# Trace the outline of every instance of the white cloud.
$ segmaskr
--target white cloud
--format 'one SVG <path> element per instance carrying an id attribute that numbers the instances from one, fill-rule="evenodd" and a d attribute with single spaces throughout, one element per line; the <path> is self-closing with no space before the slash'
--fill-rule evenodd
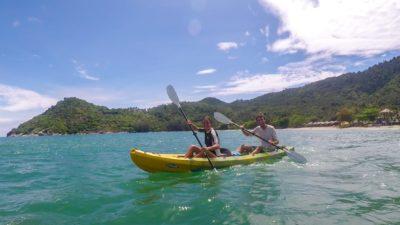
<path id="1" fill-rule="evenodd" d="M 11 86 L 0 84 L 0 110 L 5 111 L 9 111 L 14 112 L 23 111 L 41 108 L 41 109 L 45 109 L 56 103 L 56 99 L 42 95 L 36 92 L 29 90 Z"/>
<path id="2" fill-rule="evenodd" d="M 235 49 L 238 48 L 238 44 L 235 42 L 221 42 L 217 44 L 217 46 L 219 50 L 227 52 L 228 51 L 231 49 Z"/>
<path id="3" fill-rule="evenodd" d="M 268 58 L 264 57 L 261 58 L 261 63 L 265 64 L 266 63 L 269 61 Z"/>
<path id="4" fill-rule="evenodd" d="M 38 59 L 42 58 L 40 55 L 36 54 L 32 54 L 32 57 Z"/>
<path id="5" fill-rule="evenodd" d="M 128 97 L 129 92 L 126 91 L 126 90 L 110 88 L 109 89 L 98 87 L 70 87 L 58 86 L 53 88 L 52 93 L 51 91 L 52 96 L 56 96 L 60 98 L 69 97 L 76 97 L 87 101 L 95 104 L 102 105 L 113 106 L 113 103 L 117 103 L 126 102 L 130 96 Z"/>
<path id="6" fill-rule="evenodd" d="M 212 89 L 218 87 L 215 85 L 201 85 L 203 86 L 199 85 L 201 86 L 196 86 L 193 88 L 200 89 Z"/>
<path id="7" fill-rule="evenodd" d="M 267 39 L 269 36 L 269 26 L 264 26 L 266 27 L 263 27 L 259 29 L 261 34 L 265 36 Z"/>
<path id="8" fill-rule="evenodd" d="M 326 54 L 317 54 L 309 57 L 302 61 L 289 63 L 283 66 L 278 67 L 279 73 L 283 74 L 292 80 L 298 79 L 296 77 L 302 78 L 309 80 L 309 81 L 305 83 L 308 83 L 316 81 L 330 77 L 340 75 L 346 72 L 346 67 L 343 60 L 338 64 L 337 60 Z"/>
<path id="9" fill-rule="evenodd" d="M 137 87 L 138 91 L 132 93 L 132 89 L 126 86 L 114 87 L 101 87 L 83 86 L 77 87 L 59 86 L 55 86 L 51 92 L 51 96 L 56 96 L 61 99 L 65 97 L 76 97 L 97 105 L 106 106 L 112 108 L 120 108 L 133 107 L 146 108 L 160 104 L 164 104 L 168 100 L 169 103 L 170 101 L 167 96 L 162 92 L 161 99 L 157 99 L 154 90 L 147 89 L 140 86 Z M 150 95 L 152 98 L 148 99 Z"/>
<path id="10" fill-rule="evenodd" d="M 250 71 L 246 69 L 244 70 L 237 71 L 235 76 L 246 76 L 250 74 Z"/>
<path id="11" fill-rule="evenodd" d="M 145 99 L 139 99 L 141 100 L 136 100 L 130 101 L 133 103 L 137 105 L 139 105 L 140 108 L 148 109 L 150 108 L 164 104 L 168 104 L 172 102 L 168 99 L 158 100 L 151 99 L 153 100 Z"/>
<path id="12" fill-rule="evenodd" d="M 369 56 L 379 54 L 391 50 L 400 50 L 400 4 L 399 0 L 373 1 L 358 0 L 346 1 L 320 0 L 319 1 L 303 0 L 260 0 L 260 3 L 268 10 L 278 15 L 281 20 L 281 26 L 278 31 L 278 34 L 284 34 L 287 36 L 275 41 L 272 45 L 268 46 L 268 50 L 276 52 L 292 53 L 300 50 L 312 54 L 323 52 L 335 55 L 352 55 Z"/>
<path id="13" fill-rule="evenodd" d="M 366 65 L 365 64 L 365 62 L 361 60 L 362 61 L 356 61 L 354 64 L 354 66 L 358 67 Z"/>
<path id="14" fill-rule="evenodd" d="M 28 22 L 35 23 L 41 23 L 42 22 L 39 18 L 32 16 L 31 16 L 27 18 Z"/>
<path id="15" fill-rule="evenodd" d="M 44 109 L 40 108 L 36 108 L 38 109 L 34 109 L 22 111 L 14 111 L 16 112 L 4 111 L 0 110 L 0 136 L 4 136 L 13 128 L 15 128 L 22 123 L 28 120 L 41 113 L 43 113 Z"/>
<path id="16" fill-rule="evenodd" d="M 217 85 L 200 85 L 198 86 L 194 86 L 194 90 L 193 93 L 215 93 L 217 91 L 218 87 Z"/>
<path id="17" fill-rule="evenodd" d="M 239 58 L 236 56 L 228 56 L 227 58 L 230 60 L 235 60 Z"/>
<path id="18" fill-rule="evenodd" d="M 43 95 L 38 93 L 34 91 L 8 85 L 0 84 L 0 135 L 4 135 L 13 128 L 16 127 L 21 123 L 41 113 L 46 109 L 55 104 L 58 101 L 54 98 Z"/>
<path id="19" fill-rule="evenodd" d="M 250 3 L 248 6 L 248 10 L 250 11 L 253 16 L 257 16 L 259 14 L 251 7 Z"/>
<path id="20" fill-rule="evenodd" d="M 281 91 L 288 88 L 302 86 L 309 83 L 330 77 L 337 75 L 331 72 L 325 71 L 318 74 L 313 75 L 297 76 L 289 76 L 285 74 L 256 74 L 251 76 L 245 77 L 234 77 L 231 81 L 227 83 L 226 87 L 220 89 L 215 93 L 218 95 L 226 95 L 247 94 L 262 93 L 262 94 Z"/>
<path id="21" fill-rule="evenodd" d="M 200 33 L 202 29 L 202 25 L 200 21 L 196 19 L 194 19 L 190 21 L 188 25 L 188 28 L 187 28 L 190 35 L 195 36 L 196 36 Z"/>
<path id="22" fill-rule="evenodd" d="M 0 118 L 0 136 L 4 136 L 13 128 L 17 127 L 21 122 L 26 121 L 24 120 L 19 120 L 8 118 Z"/>
<path id="23" fill-rule="evenodd" d="M 245 36 L 250 36 L 252 34 L 248 31 L 246 31 L 245 34 Z"/>
<path id="24" fill-rule="evenodd" d="M 147 88 L 140 85 L 136 86 L 136 91 L 132 91 L 131 87 L 124 85 L 117 86 L 113 85 L 109 86 L 101 86 L 96 85 L 95 87 L 91 84 L 84 83 L 86 84 L 75 86 L 65 86 L 53 85 L 51 89 L 46 92 L 62 100 L 65 97 L 76 97 L 97 105 L 105 106 L 111 108 L 122 108 L 133 107 L 146 108 L 167 102 L 171 103 L 164 91 L 164 85 L 162 85 L 157 89 L 162 91 L 160 93 L 156 92 L 152 89 Z M 156 97 L 160 95 L 160 98 Z"/>
<path id="25" fill-rule="evenodd" d="M 97 77 L 93 76 L 85 69 L 83 65 L 78 62 L 77 60 L 73 59 L 72 60 L 72 61 L 75 67 L 75 70 L 79 73 L 82 78 L 89 80 L 97 81 L 100 79 Z"/>
<path id="26" fill-rule="evenodd" d="M 297 87 L 313 82 L 330 77 L 337 76 L 344 73 L 347 68 L 343 65 L 338 63 L 332 58 L 324 54 L 320 54 L 309 57 L 302 61 L 287 64 L 278 68 L 278 73 L 271 74 L 269 73 L 263 73 L 251 74 L 248 70 L 240 71 L 230 78 L 230 80 L 221 85 L 208 87 L 207 85 L 201 87 L 195 87 L 195 93 L 202 92 L 211 92 L 216 95 L 225 96 L 243 94 L 262 94 L 281 91 L 288 88 Z"/>
<path id="27" fill-rule="evenodd" d="M 191 0 L 190 2 L 191 7 L 194 11 L 201 12 L 205 9 L 207 5 L 207 1 L 205 0 Z"/>
<path id="28" fill-rule="evenodd" d="M 18 21 L 20 20 L 16 20 L 12 22 L 12 26 L 14 27 L 18 27 L 22 24 Z"/>
<path id="29" fill-rule="evenodd" d="M 197 75 L 206 75 L 211 74 L 216 72 L 216 69 L 212 68 L 207 69 L 201 70 L 197 72 Z"/>
<path id="30" fill-rule="evenodd" d="M 0 125 L 4 124 L 8 124 L 14 122 L 14 119 L 10 118 L 0 118 Z"/>

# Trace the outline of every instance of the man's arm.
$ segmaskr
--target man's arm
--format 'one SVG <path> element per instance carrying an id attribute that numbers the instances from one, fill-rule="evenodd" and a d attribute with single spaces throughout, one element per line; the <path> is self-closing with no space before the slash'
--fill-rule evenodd
<path id="1" fill-rule="evenodd" d="M 190 127 L 191 126 L 194 131 L 197 131 L 202 128 L 199 128 L 194 124 L 193 123 L 191 120 L 188 120 L 187 123 Z"/>
<path id="2" fill-rule="evenodd" d="M 252 134 L 245 130 L 244 126 L 242 125 L 240 126 L 242 133 L 246 136 L 251 136 Z M 255 131 L 250 131 L 253 132 Z"/>
<path id="3" fill-rule="evenodd" d="M 220 149 L 220 145 L 217 143 L 213 145 L 208 147 L 204 147 L 206 151 L 207 150 L 210 151 L 218 149 Z"/>
<path id="4" fill-rule="evenodd" d="M 278 145 L 279 144 L 279 140 L 273 138 L 268 141 L 274 145 Z"/>
<path id="5" fill-rule="evenodd" d="M 276 132 L 274 128 L 272 128 L 272 137 L 269 141 L 273 144 L 275 145 L 279 144 L 279 141 L 277 137 Z"/>

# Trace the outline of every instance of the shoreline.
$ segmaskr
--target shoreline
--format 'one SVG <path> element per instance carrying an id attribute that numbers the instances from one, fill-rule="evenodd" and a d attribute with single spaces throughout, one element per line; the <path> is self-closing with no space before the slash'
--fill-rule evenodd
<path id="1" fill-rule="evenodd" d="M 372 126 L 368 127 L 358 126 L 343 128 L 337 127 L 339 126 L 316 127 L 309 127 L 287 128 L 276 128 L 276 130 L 313 130 L 317 131 L 340 130 L 346 130 L 367 129 L 373 130 L 382 129 L 400 129 L 400 125 L 389 125 L 387 126 Z M 53 134 L 49 135 L 27 134 L 22 135 L 2 136 L 6 138 L 21 137 L 42 137 L 57 136 L 78 135 L 96 135 L 117 134 L 127 134 L 150 133 L 171 132 L 189 132 L 187 131 L 150 131 L 148 132 L 131 132 L 133 133 L 125 132 L 93 132 L 87 133 L 65 134 Z M 221 131 L 238 130 L 240 129 L 227 129 L 225 130 L 219 130 Z"/>
<path id="2" fill-rule="evenodd" d="M 345 130 L 364 129 L 400 129 L 400 125 L 389 125 L 385 126 L 371 126 L 367 127 L 363 126 L 354 126 L 345 128 L 341 128 L 337 126 L 319 127 L 308 127 L 290 128 L 284 128 L 284 129 L 303 130 Z"/>

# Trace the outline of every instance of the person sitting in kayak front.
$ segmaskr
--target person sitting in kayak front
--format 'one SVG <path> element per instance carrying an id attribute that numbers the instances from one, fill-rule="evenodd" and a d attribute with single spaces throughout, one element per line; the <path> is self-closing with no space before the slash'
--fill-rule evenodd
<path id="1" fill-rule="evenodd" d="M 194 157 L 199 158 L 203 158 L 207 156 L 204 154 L 207 154 L 209 158 L 213 158 L 221 156 L 231 156 L 231 154 L 229 150 L 225 149 L 221 149 L 220 144 L 219 138 L 217 133 L 212 126 L 211 119 L 209 116 L 205 116 L 203 120 L 203 127 L 205 128 L 199 128 L 189 120 L 188 119 L 187 124 L 191 126 L 194 130 L 202 132 L 204 132 L 205 136 L 205 140 L 204 140 L 206 147 L 201 147 L 194 145 L 189 146 L 189 147 L 186 154 L 185 153 L 185 158 L 190 158 Z M 223 150 L 225 154 L 221 154 L 221 150 Z"/>
<path id="2" fill-rule="evenodd" d="M 259 113 L 256 118 L 256 123 L 257 121 L 258 126 L 251 131 L 253 133 L 269 141 L 269 143 L 267 142 L 260 140 L 262 145 L 258 146 L 250 146 L 242 145 L 236 150 L 241 154 L 247 154 L 252 153 L 250 154 L 254 155 L 261 152 L 275 151 L 275 147 L 272 145 L 270 143 L 276 145 L 279 143 L 276 133 L 275 129 L 273 126 L 269 125 L 266 124 L 265 117 L 263 113 Z M 247 136 L 251 136 L 253 134 L 246 132 L 244 129 L 244 125 L 240 126 L 242 130 L 242 133 Z"/>

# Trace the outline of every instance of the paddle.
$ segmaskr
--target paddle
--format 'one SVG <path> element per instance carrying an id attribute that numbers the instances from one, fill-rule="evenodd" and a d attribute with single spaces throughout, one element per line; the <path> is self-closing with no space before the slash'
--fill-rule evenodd
<path id="1" fill-rule="evenodd" d="M 301 164 L 304 164 L 308 161 L 303 156 L 298 153 L 291 151 L 287 150 L 284 146 L 279 146 L 274 144 L 267 140 L 248 130 L 243 128 L 243 130 L 270 144 L 284 151 L 285 151 L 289 158 L 290 158 L 294 161 Z M 225 124 L 232 124 L 240 128 L 240 125 L 237 124 L 232 121 L 227 117 L 221 113 L 217 112 L 214 112 L 214 118 L 218 121 Z"/>
<path id="2" fill-rule="evenodd" d="M 182 114 L 186 121 L 188 121 L 188 119 L 180 104 L 180 102 L 176 92 L 172 85 L 168 85 L 167 88 L 167 93 L 170 99 L 178 108 L 181 114 Z M 189 125 L 190 128 L 200 147 L 203 147 L 198 137 L 196 132 L 193 130 L 192 126 Z M 216 172 L 216 169 L 210 159 L 206 150 L 205 154 L 208 161 L 211 166 L 211 168 L 215 170 Z"/>

